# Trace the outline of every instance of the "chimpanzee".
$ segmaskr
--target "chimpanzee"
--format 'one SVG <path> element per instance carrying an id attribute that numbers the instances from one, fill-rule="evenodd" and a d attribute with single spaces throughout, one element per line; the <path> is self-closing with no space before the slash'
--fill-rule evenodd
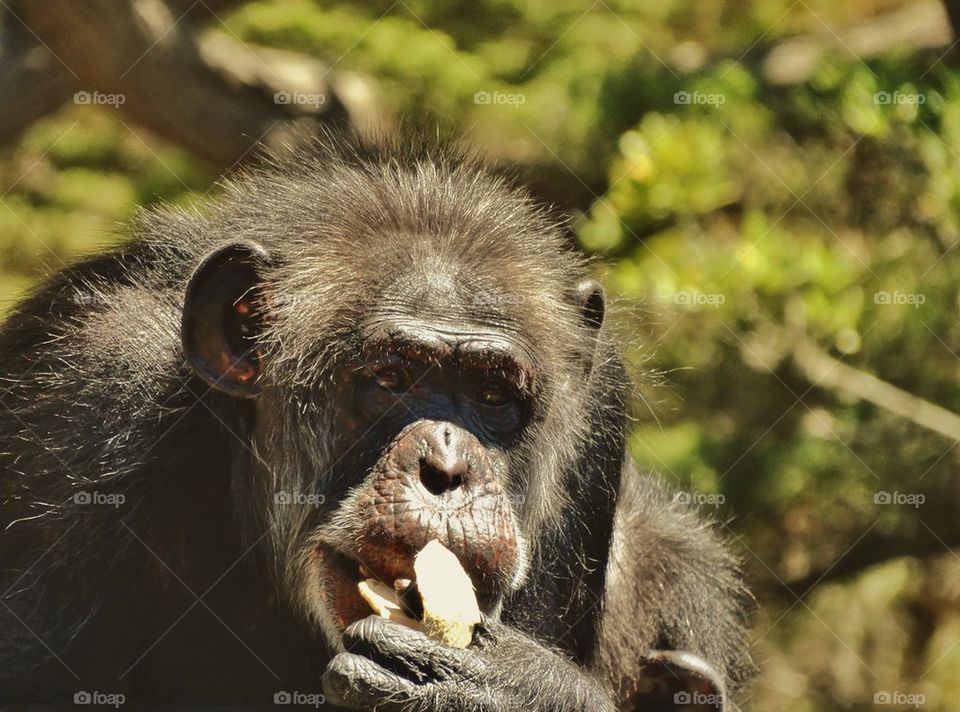
<path id="1" fill-rule="evenodd" d="M 654 476 L 640 472 L 626 454 L 625 431 L 631 390 L 607 315 L 604 295 L 558 222 L 522 190 L 462 152 L 427 141 L 373 141 L 327 135 L 273 156 L 223 186 L 221 198 L 204 204 L 146 210 L 136 218 L 133 242 L 60 271 L 11 312 L 0 338 L 0 708 L 37 710 L 89 705 L 135 709 L 270 709 L 275 706 L 392 710 L 719 710 L 751 670 L 745 627 L 746 596 L 734 560 L 708 525 Z M 412 576 L 413 555 L 434 538 L 455 554 L 472 580 L 483 616 L 467 648 L 449 648 L 417 630 L 375 616 L 357 592 L 362 577 L 392 582 Z"/>

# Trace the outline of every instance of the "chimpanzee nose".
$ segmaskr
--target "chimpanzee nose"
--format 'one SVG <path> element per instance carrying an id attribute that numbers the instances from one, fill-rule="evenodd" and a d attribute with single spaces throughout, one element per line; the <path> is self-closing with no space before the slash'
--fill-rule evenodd
<path id="1" fill-rule="evenodd" d="M 463 485 L 469 469 L 466 455 L 468 434 L 461 429 L 448 423 L 437 423 L 423 436 L 424 452 L 419 461 L 419 477 L 421 482 L 428 491 L 438 496 L 446 492 L 455 490 Z"/>

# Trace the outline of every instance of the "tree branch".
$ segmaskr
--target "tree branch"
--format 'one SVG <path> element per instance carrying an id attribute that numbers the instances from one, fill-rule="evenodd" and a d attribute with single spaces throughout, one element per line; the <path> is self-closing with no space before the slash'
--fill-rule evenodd
<path id="1" fill-rule="evenodd" d="M 6 142 L 17 136 L 37 119 L 55 110 L 71 97 L 77 86 L 77 80 L 54 56 L 48 49 L 38 42 L 10 12 L 0 12 L 0 65 L 3 69 L 0 76 L 0 143 Z"/>
<path id="2" fill-rule="evenodd" d="M 956 441 L 960 441 L 960 416 L 926 400 L 896 387 L 874 376 L 835 359 L 803 336 L 794 343 L 793 352 L 794 360 L 802 373 L 811 383 L 817 386 L 844 391 L 860 399 L 868 401 L 920 426 Z"/>
<path id="3" fill-rule="evenodd" d="M 285 52 L 261 52 L 227 38 L 214 38 L 205 50 L 198 41 L 194 21 L 202 17 L 196 5 L 187 13 L 181 1 L 141 0 L 135 4 L 113 0 L 47 0 L 42 3 L 22 0 L 12 7 L 17 15 L 79 79 L 80 90 L 120 95 L 119 110 L 143 127 L 182 146 L 220 168 L 229 168 L 246 156 L 254 144 L 279 141 L 305 119 L 325 123 L 367 122 L 349 109 L 341 97 L 343 90 L 331 84 L 328 68 L 314 60 Z M 281 101 L 274 96 L 280 90 L 305 93 L 307 101 Z M 232 4 L 227 0 L 211 3 L 221 10 Z"/>
<path id="4" fill-rule="evenodd" d="M 954 38 L 960 38 L 960 2 L 957 0 L 944 0 L 943 4 L 947 13 L 953 33 Z"/>
<path id="5" fill-rule="evenodd" d="M 830 51 L 852 56 L 863 62 L 897 46 L 919 49 L 949 46 L 953 40 L 943 5 L 937 0 L 923 0 L 855 26 L 814 35 L 802 36 L 779 43 L 763 58 L 762 71 L 765 80 L 776 85 L 792 85 L 802 83 L 809 78 L 823 55 Z M 956 5 L 955 0 L 947 0 L 946 6 Z"/>

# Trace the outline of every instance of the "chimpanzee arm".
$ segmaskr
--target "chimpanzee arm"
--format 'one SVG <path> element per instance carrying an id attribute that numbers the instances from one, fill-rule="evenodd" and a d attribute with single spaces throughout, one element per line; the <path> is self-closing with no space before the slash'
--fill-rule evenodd
<path id="1" fill-rule="evenodd" d="M 597 664 L 617 690 L 620 709 L 656 712 L 660 710 L 734 710 L 734 705 L 727 698 L 753 669 L 747 649 L 745 617 L 746 592 L 739 577 L 735 558 L 729 553 L 711 525 L 696 510 L 665 487 L 657 476 L 642 474 L 631 464 L 624 471 L 607 576 L 604 611 Z"/>

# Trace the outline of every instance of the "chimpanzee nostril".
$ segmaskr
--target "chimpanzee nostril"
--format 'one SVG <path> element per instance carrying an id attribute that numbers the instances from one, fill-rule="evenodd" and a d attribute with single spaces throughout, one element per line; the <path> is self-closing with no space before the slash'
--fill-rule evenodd
<path id="1" fill-rule="evenodd" d="M 419 464 L 420 468 L 419 473 L 420 479 L 425 488 L 434 495 L 440 495 L 448 491 L 453 491 L 462 485 L 463 479 L 463 473 L 452 471 L 437 465 L 437 463 L 428 459 L 421 459 Z"/>
<path id="2" fill-rule="evenodd" d="M 470 488 L 471 466 L 467 463 L 471 458 L 470 452 L 472 444 L 476 442 L 470 434 L 448 423 L 425 421 L 410 432 L 410 447 L 415 447 L 418 454 L 415 473 L 412 468 L 408 471 L 411 476 L 418 477 L 424 488 L 434 496 L 439 496 L 463 487 Z"/>

